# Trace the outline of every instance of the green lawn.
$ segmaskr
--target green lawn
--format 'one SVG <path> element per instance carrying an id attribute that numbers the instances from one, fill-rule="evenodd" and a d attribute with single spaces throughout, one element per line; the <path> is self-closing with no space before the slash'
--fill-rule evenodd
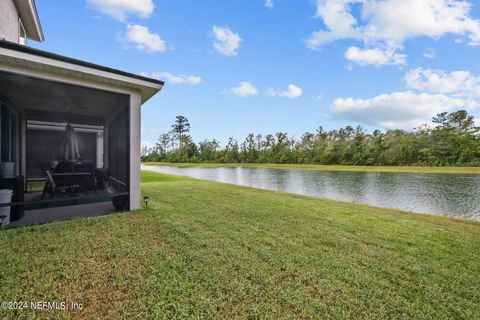
<path id="1" fill-rule="evenodd" d="M 467 174 L 480 174 L 480 167 L 434 167 L 412 166 L 356 166 L 334 165 L 295 164 L 251 164 L 241 163 L 237 164 L 225 163 L 176 163 L 154 162 L 142 162 L 143 165 L 173 166 L 182 167 L 236 167 L 259 168 L 287 169 L 333 171 L 358 171 L 381 172 L 406 172 L 429 173 L 444 173 Z"/>
<path id="2" fill-rule="evenodd" d="M 143 172 L 143 193 L 152 196 L 148 209 L 102 217 L 10 230 L 0 230 L 0 301 L 62 301 L 83 303 L 84 309 L 75 313 L 63 311 L 39 311 L 36 315 L 43 318 L 126 319 L 162 318 L 169 319 L 255 318 L 270 319 L 480 319 L 480 223 L 432 216 L 403 213 L 398 211 L 210 182 Z M 34 317 L 33 310 L 17 312 L 0 309 L 0 320 Z"/>

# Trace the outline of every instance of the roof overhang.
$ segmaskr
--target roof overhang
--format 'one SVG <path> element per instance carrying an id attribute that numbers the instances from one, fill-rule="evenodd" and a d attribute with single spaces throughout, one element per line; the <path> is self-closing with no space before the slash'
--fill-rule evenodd
<path id="1" fill-rule="evenodd" d="M 0 40 L 0 70 L 25 69 L 50 75 L 55 75 L 85 82 L 102 84 L 126 90 L 140 93 L 142 104 L 148 100 L 163 88 L 165 82 L 130 73 L 59 55 L 25 46 L 6 41 Z"/>
<path id="2" fill-rule="evenodd" d="M 17 10 L 26 32 L 28 39 L 34 40 L 40 42 L 44 42 L 44 37 L 40 21 L 34 0 L 14 0 Z"/>

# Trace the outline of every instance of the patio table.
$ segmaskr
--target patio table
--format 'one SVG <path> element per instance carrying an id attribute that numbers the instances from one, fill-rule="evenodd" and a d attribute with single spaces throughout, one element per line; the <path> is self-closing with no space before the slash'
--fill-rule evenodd
<path id="1" fill-rule="evenodd" d="M 61 173 L 52 173 L 52 176 L 55 177 L 59 177 L 74 178 L 79 177 L 90 176 L 91 178 L 92 184 L 92 188 L 95 194 L 97 193 L 97 190 L 95 181 L 95 177 L 94 172 L 63 172 Z"/>

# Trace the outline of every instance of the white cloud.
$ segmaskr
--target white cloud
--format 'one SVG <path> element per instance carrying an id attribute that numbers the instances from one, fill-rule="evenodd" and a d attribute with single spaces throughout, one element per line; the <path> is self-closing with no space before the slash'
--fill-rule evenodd
<path id="1" fill-rule="evenodd" d="M 480 117 L 478 116 L 476 116 L 474 120 L 475 122 L 475 126 L 480 127 Z"/>
<path id="2" fill-rule="evenodd" d="M 354 16 L 350 13 L 349 9 L 350 1 L 346 0 L 316 0 L 317 6 L 317 17 L 321 18 L 326 26 L 328 30 L 320 30 L 312 33 L 309 39 L 307 39 L 307 45 L 312 49 L 318 49 L 322 46 L 338 39 L 353 38 L 357 39 L 361 38 L 361 31 L 355 28 L 357 21 Z"/>
<path id="3" fill-rule="evenodd" d="M 377 48 L 367 49 L 363 49 L 353 46 L 345 52 L 345 57 L 350 61 L 362 66 L 367 65 L 381 66 L 386 65 L 404 65 L 406 62 L 406 55 L 398 53 L 391 49 L 384 50 Z"/>
<path id="4" fill-rule="evenodd" d="M 256 87 L 249 82 L 247 81 L 241 81 L 238 86 L 230 89 L 229 91 L 234 95 L 243 97 L 257 95 L 258 93 Z"/>
<path id="5" fill-rule="evenodd" d="M 148 149 L 155 147 L 155 144 L 148 141 L 141 141 L 141 148 L 143 149 L 145 147 L 150 148 Z"/>
<path id="6" fill-rule="evenodd" d="M 369 125 L 378 126 L 391 129 L 401 128 L 406 129 L 411 129 L 427 122 L 430 122 L 432 117 L 439 113 L 465 107 L 469 104 L 464 99 L 453 98 L 440 94 L 415 93 L 407 91 L 405 92 L 396 92 L 389 94 L 384 94 L 368 99 L 339 98 L 334 101 L 331 107 L 331 111 L 334 116 L 340 118 L 363 123 Z"/>
<path id="7" fill-rule="evenodd" d="M 143 18 L 148 18 L 153 13 L 154 9 L 154 5 L 152 0 L 134 0 L 136 1 L 128 0 L 87 0 L 87 4 L 94 9 L 112 17 L 117 20 L 121 21 L 125 21 L 128 15 L 134 15 Z"/>
<path id="8" fill-rule="evenodd" d="M 319 49 L 324 45 L 340 39 L 351 39 L 363 42 L 367 49 L 378 48 L 385 50 L 403 50 L 404 40 L 424 36 L 437 39 L 447 34 L 452 34 L 467 40 L 468 44 L 473 46 L 480 45 L 480 20 L 472 18 L 470 14 L 471 4 L 467 1 L 441 0 L 316 0 L 317 10 L 317 16 L 323 20 L 326 28 L 312 33 L 305 43 L 312 49 Z M 352 12 L 354 7 L 359 9 L 358 21 Z"/>
<path id="9" fill-rule="evenodd" d="M 170 84 L 186 84 L 197 85 L 201 83 L 202 82 L 202 78 L 198 76 L 192 75 L 186 75 L 182 74 L 174 75 L 168 72 L 154 72 L 149 74 L 147 73 L 142 73 L 142 75 L 153 78 L 163 80 Z"/>
<path id="10" fill-rule="evenodd" d="M 435 49 L 431 48 L 429 48 L 424 51 L 423 56 L 428 59 L 434 59 L 436 57 L 436 53 Z"/>
<path id="11" fill-rule="evenodd" d="M 147 128 L 142 125 L 141 128 L 141 132 L 144 133 L 155 133 L 156 131 L 155 129 L 151 128 Z"/>
<path id="12" fill-rule="evenodd" d="M 435 93 L 448 94 L 455 97 L 470 99 L 480 99 L 480 76 L 474 76 L 468 71 L 455 71 L 448 73 L 442 70 L 437 70 L 418 68 L 409 71 L 405 77 L 406 86 L 411 89 Z"/>
<path id="13" fill-rule="evenodd" d="M 286 97 L 290 99 L 295 99 L 299 97 L 303 94 L 303 90 L 301 88 L 294 84 L 289 84 L 286 91 L 280 92 L 277 91 L 273 89 L 269 89 L 267 93 L 268 94 L 272 96 L 279 96 Z"/>
<path id="14" fill-rule="evenodd" d="M 224 55 L 231 56 L 235 56 L 238 54 L 238 50 L 240 46 L 242 39 L 238 34 L 227 28 L 223 27 L 213 26 L 212 28 L 215 39 L 213 46 L 218 52 Z"/>
<path id="15" fill-rule="evenodd" d="M 272 9 L 274 4 L 273 5 L 273 0 L 265 0 L 265 7 L 270 8 L 268 9 Z"/>
<path id="16" fill-rule="evenodd" d="M 418 68 L 408 71 L 404 78 L 406 86 L 410 91 L 398 92 L 383 94 L 367 99 L 341 98 L 335 100 L 331 106 L 331 111 L 336 117 L 375 126 L 392 129 L 397 128 L 410 129 L 431 121 L 432 117 L 441 112 L 450 112 L 460 109 L 464 109 L 474 112 L 480 108 L 480 76 L 476 76 L 467 71 L 454 71 L 449 73 L 442 70 L 437 70 Z"/>
<path id="17" fill-rule="evenodd" d="M 127 31 L 125 37 L 125 41 L 133 43 L 138 50 L 143 51 L 150 53 L 157 53 L 166 51 L 166 47 L 165 42 L 158 34 L 153 33 L 145 26 L 134 24 L 127 24 Z"/>

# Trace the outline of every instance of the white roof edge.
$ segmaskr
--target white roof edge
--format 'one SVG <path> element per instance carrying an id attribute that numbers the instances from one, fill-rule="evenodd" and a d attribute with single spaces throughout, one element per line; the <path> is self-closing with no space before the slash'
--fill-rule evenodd
<path id="1" fill-rule="evenodd" d="M 41 24 L 36 6 L 34 0 L 14 0 L 18 11 L 18 13 L 26 30 L 28 39 L 41 42 L 45 40 L 42 29 Z"/>
<path id="2" fill-rule="evenodd" d="M 43 42 L 45 40 L 41 24 L 37 9 L 36 7 L 35 0 L 29 0 L 29 2 L 32 12 L 34 19 L 35 24 L 39 41 L 39 42 Z"/>
<path id="3" fill-rule="evenodd" d="M 74 71 L 98 77 L 132 84 L 138 87 L 139 90 L 149 95 L 142 99 L 144 103 L 146 101 L 152 96 L 163 88 L 164 85 L 160 83 L 149 82 L 141 79 L 130 77 L 112 72 L 110 72 L 76 64 L 37 55 L 0 47 L 0 54 L 15 60 L 23 60 L 31 63 L 55 67 L 62 69 Z M 150 95 L 150 91 L 154 91 L 154 93 Z M 121 87 L 121 83 L 116 84 Z"/>

